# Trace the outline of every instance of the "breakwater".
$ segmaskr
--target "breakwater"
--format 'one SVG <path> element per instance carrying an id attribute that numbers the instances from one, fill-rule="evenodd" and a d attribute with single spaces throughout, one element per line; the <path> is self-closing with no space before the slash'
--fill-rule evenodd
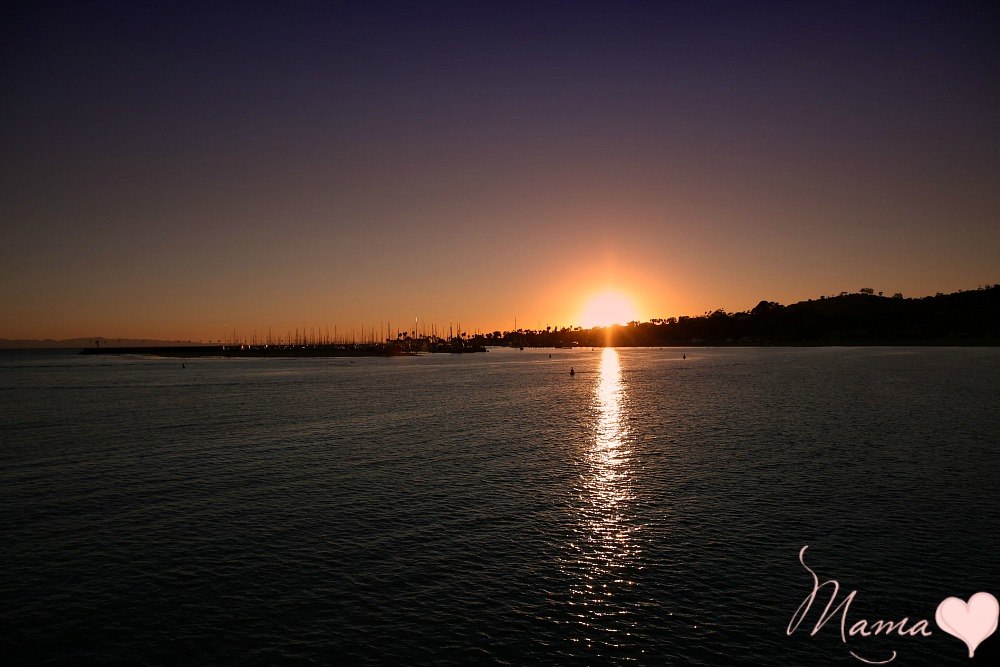
<path id="1" fill-rule="evenodd" d="M 132 354 L 182 358 L 213 357 L 349 357 L 413 355 L 417 352 L 397 348 L 382 344 L 329 344 L 323 345 L 213 345 L 154 347 L 96 347 L 83 349 L 79 354 L 90 355 L 111 354 L 115 355 Z"/>
<path id="2" fill-rule="evenodd" d="M 84 355 L 122 355 L 129 354 L 179 358 L 218 357 L 247 357 L 251 358 L 268 357 L 282 358 L 287 357 L 332 357 L 409 356 L 425 353 L 457 353 L 486 352 L 485 346 L 457 339 L 452 341 L 417 339 L 419 340 L 393 341 L 384 343 L 279 345 L 253 345 L 243 344 L 176 346 L 143 346 L 101 347 L 85 348 L 79 352 Z"/>

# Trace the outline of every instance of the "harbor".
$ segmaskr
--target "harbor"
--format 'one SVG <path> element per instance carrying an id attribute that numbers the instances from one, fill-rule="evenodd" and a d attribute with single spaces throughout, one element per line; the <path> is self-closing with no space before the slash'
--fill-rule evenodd
<path id="1" fill-rule="evenodd" d="M 418 337 L 402 336 L 396 339 L 382 342 L 352 343 L 311 342 L 296 344 L 241 343 L 204 345 L 156 346 L 112 346 L 95 344 L 80 351 L 81 355 L 140 355 L 179 358 L 201 358 L 206 357 L 245 358 L 272 357 L 276 358 L 299 357 L 376 357 L 411 356 L 429 353 L 446 353 L 453 354 L 487 352 L 486 347 L 481 337 L 454 337 L 447 339 L 434 336 Z"/>

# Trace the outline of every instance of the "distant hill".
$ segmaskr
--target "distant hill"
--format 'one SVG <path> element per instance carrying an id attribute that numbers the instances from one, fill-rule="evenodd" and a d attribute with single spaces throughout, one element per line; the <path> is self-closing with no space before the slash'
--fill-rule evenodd
<path id="1" fill-rule="evenodd" d="M 186 341 L 168 341 L 149 339 L 109 339 L 101 337 L 93 338 L 78 338 L 58 340 L 48 339 L 43 340 L 11 339 L 0 339 L 0 349 L 26 349 L 30 348 L 73 349 L 96 347 L 95 341 L 99 341 L 101 347 L 164 347 L 201 345 L 201 343 Z"/>
<path id="2" fill-rule="evenodd" d="M 804 341 L 861 343 L 938 341 L 955 342 L 989 339 L 1000 343 L 1000 285 L 992 288 L 917 298 L 886 297 L 859 293 L 795 303 L 784 308 L 770 309 L 756 317 L 748 333 L 781 341 Z"/>
<path id="3" fill-rule="evenodd" d="M 715 345 L 1000 345 L 1000 284 L 975 290 L 917 298 L 875 295 L 871 290 L 804 301 L 787 305 L 764 300 L 748 311 L 732 313 L 718 310 L 694 317 L 669 318 L 606 328 L 541 331 L 497 332 L 485 336 L 487 345 L 560 346 L 576 344 L 582 346 L 602 346 L 608 343 L 619 346 Z"/>

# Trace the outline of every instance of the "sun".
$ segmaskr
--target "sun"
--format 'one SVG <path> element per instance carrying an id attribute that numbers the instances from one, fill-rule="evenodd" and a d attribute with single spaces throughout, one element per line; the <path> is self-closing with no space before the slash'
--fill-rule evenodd
<path id="1" fill-rule="evenodd" d="M 589 297 L 584 306 L 580 318 L 583 328 L 602 327 L 609 326 L 613 324 L 624 324 L 639 318 L 637 309 L 632 301 L 628 296 L 617 290 L 606 290 Z"/>

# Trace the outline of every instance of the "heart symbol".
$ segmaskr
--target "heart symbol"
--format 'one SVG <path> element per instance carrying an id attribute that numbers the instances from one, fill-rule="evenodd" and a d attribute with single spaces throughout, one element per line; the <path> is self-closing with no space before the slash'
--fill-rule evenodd
<path id="1" fill-rule="evenodd" d="M 1000 612 L 1000 604 L 992 594 L 985 592 L 979 592 L 972 596 L 967 603 L 956 597 L 950 597 L 941 602 L 937 608 L 935 619 L 937 624 L 941 629 L 963 641 L 968 646 L 970 659 L 974 656 L 974 652 L 981 642 L 991 635 L 997 629 Z"/>

